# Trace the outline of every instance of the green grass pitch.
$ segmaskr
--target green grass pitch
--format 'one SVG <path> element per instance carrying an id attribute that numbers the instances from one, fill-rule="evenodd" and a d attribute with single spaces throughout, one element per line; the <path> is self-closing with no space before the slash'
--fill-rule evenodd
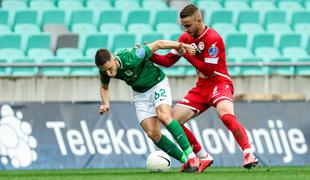
<path id="1" fill-rule="evenodd" d="M 198 174 L 179 173 L 178 169 L 172 168 L 169 172 L 161 173 L 150 173 L 145 169 L 87 169 L 53 170 L 14 170 L 0 171 L 0 180 L 13 180 L 17 179 L 22 180 L 93 180 L 119 180 L 123 179 L 130 180 L 178 180 L 184 179 L 189 180 L 195 179 L 212 180 L 220 180 L 224 179 L 233 180 L 259 180 L 263 179 L 274 180 L 298 180 L 296 179 L 305 180 L 310 180 L 310 166 L 300 166 L 298 167 L 257 167 L 252 170 L 247 170 L 240 167 L 210 167 L 205 172 Z"/>

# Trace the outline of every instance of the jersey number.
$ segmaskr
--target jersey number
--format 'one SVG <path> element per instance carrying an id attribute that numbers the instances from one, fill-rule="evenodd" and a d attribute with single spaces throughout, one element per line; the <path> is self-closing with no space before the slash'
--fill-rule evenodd
<path id="1" fill-rule="evenodd" d="M 163 89 L 161 89 L 157 92 L 155 92 L 155 100 L 156 100 L 161 97 L 168 97 L 166 95 L 166 91 Z"/>

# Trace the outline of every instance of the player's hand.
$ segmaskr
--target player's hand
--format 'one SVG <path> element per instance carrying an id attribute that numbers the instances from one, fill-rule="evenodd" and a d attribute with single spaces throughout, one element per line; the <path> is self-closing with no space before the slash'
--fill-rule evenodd
<path id="1" fill-rule="evenodd" d="M 102 106 L 101 104 L 99 111 L 100 115 L 101 115 L 109 111 L 109 107 L 110 109 L 109 105 L 103 104 Z"/>
<path id="2" fill-rule="evenodd" d="M 187 44 L 183 44 L 183 46 L 187 52 L 191 55 L 195 55 L 196 53 L 196 48 L 191 45 Z"/>

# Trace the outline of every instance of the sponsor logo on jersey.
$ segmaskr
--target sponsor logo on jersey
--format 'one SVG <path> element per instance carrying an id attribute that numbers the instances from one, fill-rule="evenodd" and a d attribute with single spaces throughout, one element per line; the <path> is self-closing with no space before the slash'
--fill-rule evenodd
<path id="1" fill-rule="evenodd" d="M 191 46 L 192 46 L 196 49 L 196 53 L 201 53 L 201 51 L 194 42 L 193 44 L 192 42 Z"/>
<path id="2" fill-rule="evenodd" d="M 132 71 L 128 70 L 124 72 L 127 76 L 130 76 L 134 73 Z"/>
<path id="3" fill-rule="evenodd" d="M 198 46 L 199 50 L 203 51 L 201 50 L 203 50 L 205 46 L 203 42 L 199 42 Z"/>
<path id="4" fill-rule="evenodd" d="M 145 49 L 144 48 L 140 48 L 136 50 L 136 55 L 140 58 L 144 58 L 146 53 Z"/>
<path id="5" fill-rule="evenodd" d="M 218 53 L 218 48 L 216 47 L 216 43 L 215 43 L 213 44 L 212 44 L 210 48 L 208 50 L 209 55 L 212 57 L 216 57 Z"/>

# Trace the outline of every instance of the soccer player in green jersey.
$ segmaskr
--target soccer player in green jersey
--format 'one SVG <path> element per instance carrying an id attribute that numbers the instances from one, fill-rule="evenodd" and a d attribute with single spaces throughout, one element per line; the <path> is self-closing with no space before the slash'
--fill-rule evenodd
<path id="1" fill-rule="evenodd" d="M 151 54 L 159 49 L 176 49 L 183 55 L 186 51 L 194 55 L 195 49 L 191 45 L 167 40 L 158 40 L 152 43 L 138 47 L 125 49 L 113 54 L 108 49 L 99 49 L 96 54 L 95 61 L 100 73 L 101 85 L 100 92 L 102 103 L 99 112 L 102 113 L 109 111 L 109 90 L 108 86 L 111 77 L 125 81 L 132 88 L 135 108 L 138 119 L 141 126 L 147 134 L 159 148 L 171 156 L 183 163 L 188 163 L 189 165 L 185 172 L 196 172 L 200 165 L 200 161 L 198 157 L 196 157 L 182 128 L 178 122 L 172 118 L 172 100 L 169 82 L 163 71 L 151 63 L 148 59 L 153 55 Z M 183 151 L 182 151 L 171 141 L 160 132 L 160 123 L 162 123 L 172 135 Z"/>

